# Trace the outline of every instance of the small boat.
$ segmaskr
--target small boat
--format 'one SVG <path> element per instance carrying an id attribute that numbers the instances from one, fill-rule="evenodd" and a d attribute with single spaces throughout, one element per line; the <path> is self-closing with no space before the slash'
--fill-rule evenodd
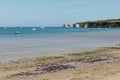
<path id="1" fill-rule="evenodd" d="M 19 31 L 15 31 L 14 35 L 15 34 L 20 34 L 20 32 Z"/>
<path id="2" fill-rule="evenodd" d="M 36 28 L 31 29 L 34 30 L 36 30 Z"/>

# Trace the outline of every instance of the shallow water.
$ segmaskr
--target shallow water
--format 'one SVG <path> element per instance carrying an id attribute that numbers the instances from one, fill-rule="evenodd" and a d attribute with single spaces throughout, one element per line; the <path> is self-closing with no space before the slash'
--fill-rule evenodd
<path id="1" fill-rule="evenodd" d="M 53 52 L 56 51 L 58 52 L 53 54 L 53 55 L 62 54 L 60 53 L 64 54 L 60 51 L 62 51 L 65 53 L 69 53 L 72 51 L 79 49 L 79 51 L 84 49 L 95 48 L 112 45 L 119 44 L 120 42 L 120 29 L 115 28 L 113 29 L 99 29 L 95 30 L 87 29 L 79 28 L 81 29 L 73 28 L 48 28 L 42 29 L 38 27 L 36 27 L 36 30 L 32 30 L 32 27 L 20 27 L 16 28 L 15 27 L 11 28 L 0 28 L 0 54 L 13 54 L 22 53 L 37 53 L 49 51 Z M 19 30 L 20 34 L 15 35 L 14 32 Z M 47 55 L 47 54 L 48 53 L 44 54 Z M 52 56 L 52 53 L 51 54 Z"/>

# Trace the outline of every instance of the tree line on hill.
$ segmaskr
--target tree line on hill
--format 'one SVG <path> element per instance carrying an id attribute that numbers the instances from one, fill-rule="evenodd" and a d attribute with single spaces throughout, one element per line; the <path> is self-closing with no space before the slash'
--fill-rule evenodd
<path id="1" fill-rule="evenodd" d="M 82 22 L 78 22 L 74 24 L 65 24 L 62 26 L 66 27 L 70 27 L 77 28 L 75 27 L 80 28 L 120 28 L 120 19 L 106 19 L 108 20 L 104 20 L 90 21 Z"/>

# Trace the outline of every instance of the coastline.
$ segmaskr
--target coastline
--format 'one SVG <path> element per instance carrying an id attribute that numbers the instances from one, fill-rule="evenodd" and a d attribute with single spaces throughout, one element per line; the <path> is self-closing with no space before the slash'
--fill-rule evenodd
<path id="1" fill-rule="evenodd" d="M 120 47 L 119 45 L 117 46 L 113 46 L 111 47 L 109 46 L 89 51 L 77 53 L 71 54 L 65 54 L 69 57 L 59 56 L 39 57 L 38 57 L 34 59 L 23 59 L 16 61 L 14 61 L 8 64 L 0 64 L 0 76 L 1 80 L 23 80 L 21 79 L 28 80 L 65 80 L 81 80 L 79 79 L 86 80 L 105 80 L 111 78 L 111 75 L 113 75 L 112 79 L 116 80 L 120 79 L 120 77 L 117 75 L 120 75 L 119 71 L 120 71 L 119 65 L 120 61 Z M 107 76 L 107 77 L 105 76 L 106 74 Z M 111 69 L 110 71 L 108 70 Z M 116 74 L 113 74 L 114 73 Z M 65 74 L 67 75 L 64 75 Z M 97 75 L 94 75 L 95 74 Z M 57 76 L 58 75 L 60 76 Z"/>
<path id="2" fill-rule="evenodd" d="M 74 49 L 73 47 L 73 49 L 59 50 L 50 50 L 42 51 L 38 53 L 37 52 L 35 53 L 24 53 L 10 54 L 0 54 L 0 63 L 8 63 L 12 61 L 17 61 L 21 59 L 30 58 L 28 59 L 33 59 L 37 57 L 42 57 L 57 56 L 64 56 L 68 54 L 68 55 L 74 53 L 79 53 L 91 51 L 101 48 L 103 48 L 101 47 L 96 47 L 92 48 L 78 48 Z M 108 47 L 114 46 L 112 47 L 116 47 L 119 45 L 107 45 L 105 46 L 102 47 Z"/>

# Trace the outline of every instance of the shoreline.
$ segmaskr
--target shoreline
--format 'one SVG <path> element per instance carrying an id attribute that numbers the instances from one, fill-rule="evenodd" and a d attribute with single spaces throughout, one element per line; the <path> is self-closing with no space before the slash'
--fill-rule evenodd
<path id="1" fill-rule="evenodd" d="M 33 59 L 37 57 L 42 57 L 57 56 L 65 56 L 66 54 L 79 53 L 85 52 L 88 51 L 92 51 L 100 48 L 107 47 L 112 47 L 110 46 L 114 47 L 118 47 L 119 45 L 120 44 L 116 44 L 112 45 L 108 45 L 101 47 L 87 48 L 78 48 L 74 49 L 60 50 L 52 50 L 42 51 L 38 53 L 19 53 L 13 54 L 15 53 L 11 54 L 0 54 L 0 63 L 7 63 L 11 61 L 15 61 L 26 58 Z"/>
<path id="2" fill-rule="evenodd" d="M 119 64 L 120 62 L 120 46 L 118 45 L 119 46 L 106 47 L 100 48 L 95 50 L 83 52 L 70 54 L 65 54 L 69 57 L 59 56 L 58 58 L 58 56 L 40 57 L 38 57 L 34 59 L 27 59 L 27 58 L 23 60 L 22 59 L 18 61 L 14 61 L 8 64 L 0 64 L 0 71 L 1 69 L 0 76 L 1 80 L 19 80 L 23 79 L 28 80 L 39 80 L 37 79 L 44 80 L 61 80 L 60 78 L 61 77 L 58 77 L 55 78 L 54 75 L 59 74 L 63 77 L 66 77 L 66 78 L 61 79 L 64 80 L 79 80 L 79 79 L 86 80 L 91 80 L 89 77 L 95 78 L 93 76 L 93 75 L 90 76 L 86 79 L 86 77 L 82 78 L 81 79 L 80 75 L 85 74 L 83 73 L 85 69 L 93 69 L 93 71 L 87 72 L 86 75 L 87 75 L 95 71 L 100 71 L 96 69 L 96 67 L 101 69 L 103 68 L 99 66 L 103 66 L 105 69 L 107 65 L 108 69 L 110 66 L 111 70 L 115 68 L 111 68 L 112 67 L 114 66 L 115 67 L 115 65 L 120 66 Z M 72 76 L 75 71 L 76 73 L 76 71 L 80 73 L 79 76 L 78 76 L 75 75 L 70 77 L 71 74 Z M 68 72 L 72 72 L 68 74 L 70 76 L 67 78 L 65 75 L 63 74 Z M 120 70 L 119 66 L 118 69 L 116 68 L 119 72 Z M 50 79 L 46 76 L 49 75 Z M 107 72 L 107 70 L 104 70 L 104 72 Z M 107 75 L 111 74 L 109 73 L 105 74 Z M 97 80 L 95 79 L 91 79 L 93 80 Z M 6 72 L 4 73 L 1 72 Z M 101 80 L 103 79 L 98 79 Z M 101 72 L 100 74 L 102 74 Z M 78 77 L 78 79 L 76 78 Z M 103 80 L 105 80 L 104 78 Z M 108 66 L 109 64 L 109 67 Z M 3 75 L 5 76 L 2 76 Z M 69 79 L 70 78 L 72 79 Z"/>
<path id="3" fill-rule="evenodd" d="M 5 63 L 10 61 L 14 61 L 15 59 L 15 61 L 21 59 L 28 58 L 32 59 L 37 57 L 40 56 L 38 57 L 43 57 L 56 56 L 65 56 L 65 54 L 77 53 L 82 52 L 89 51 L 97 49 L 98 48 L 84 48 L 80 49 L 82 48 L 76 48 L 78 49 L 74 49 L 62 50 L 52 50 L 42 51 L 38 53 L 25 53 L 11 54 L 1 54 L 0 57 L 0 62 L 5 62 Z"/>

